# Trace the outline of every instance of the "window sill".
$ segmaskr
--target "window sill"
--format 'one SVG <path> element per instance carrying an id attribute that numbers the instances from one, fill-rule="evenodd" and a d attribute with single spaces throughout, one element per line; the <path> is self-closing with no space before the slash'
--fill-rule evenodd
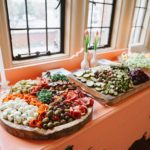
<path id="1" fill-rule="evenodd" d="M 115 49 L 111 47 L 107 48 L 105 48 L 99 49 L 97 50 L 96 55 L 97 59 L 108 59 L 114 61 L 115 61 L 119 58 L 117 57 L 120 56 L 123 52 L 127 52 L 127 48 L 123 49 Z M 92 57 L 92 50 L 88 51 L 90 52 L 90 56 Z"/>
<path id="2" fill-rule="evenodd" d="M 69 58 L 69 54 L 56 54 L 58 55 L 46 56 L 41 57 L 30 59 L 17 61 L 13 61 L 12 65 L 14 65 L 11 67 L 19 67 L 31 65 L 36 65 L 41 63 L 55 61 L 63 59 Z"/>
<path id="3" fill-rule="evenodd" d="M 106 47 L 108 48 L 103 48 L 97 49 L 97 54 L 105 53 L 114 52 L 120 51 L 120 49 L 116 49 L 113 47 Z M 91 50 L 88 51 L 91 52 L 95 50 L 93 49 Z M 123 50 L 127 49 L 126 47 L 125 49 L 121 49 Z"/>

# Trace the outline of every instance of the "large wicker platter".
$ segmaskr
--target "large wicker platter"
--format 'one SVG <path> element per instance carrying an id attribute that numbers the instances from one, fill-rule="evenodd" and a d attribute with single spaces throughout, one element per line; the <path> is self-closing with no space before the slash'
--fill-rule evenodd
<path id="1" fill-rule="evenodd" d="M 79 119 L 78 119 L 66 124 L 58 126 L 51 130 L 50 129 L 46 130 L 45 129 L 33 128 L 26 126 L 16 124 L 8 121 L 2 118 L 2 116 L 0 113 L 0 121 L 1 125 L 5 128 L 6 131 L 15 136 L 23 138 L 34 139 L 40 140 L 43 139 L 55 139 L 60 138 L 64 136 L 69 135 L 77 131 L 84 126 L 87 122 L 91 120 L 92 114 L 92 108 L 88 108 L 88 113 L 84 116 L 83 116 Z"/>
<path id="2" fill-rule="evenodd" d="M 115 97 L 116 96 L 107 95 L 101 94 L 103 93 L 98 92 L 93 88 L 88 87 L 87 85 L 76 79 L 77 78 L 72 75 L 70 75 L 69 78 L 70 80 L 82 88 L 88 93 L 95 97 L 96 100 L 100 102 L 108 105 L 112 105 L 117 103 L 121 101 L 126 98 L 127 98 L 132 95 L 149 87 L 150 87 L 150 80 L 142 84 L 135 86 L 127 92 L 125 93 L 123 93 Z"/>

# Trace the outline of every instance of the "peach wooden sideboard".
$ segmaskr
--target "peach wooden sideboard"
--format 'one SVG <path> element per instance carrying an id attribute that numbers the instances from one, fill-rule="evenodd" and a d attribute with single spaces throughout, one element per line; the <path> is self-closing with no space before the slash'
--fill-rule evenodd
<path id="1" fill-rule="evenodd" d="M 92 119 L 86 126 L 76 133 L 57 140 L 51 140 L 41 141 L 21 139 L 13 136 L 8 133 L 0 126 L 0 150 L 60 150 L 64 150 L 69 145 L 73 145 L 74 150 L 127 150 L 134 141 L 142 137 L 142 136 L 146 131 L 150 136 L 150 118 L 149 120 L 150 112 L 150 88 L 149 88 L 134 95 L 130 97 L 118 104 L 112 107 L 106 107 L 96 102 L 95 102 L 94 106 L 93 117 Z M 80 67 L 80 63 L 82 58 L 82 53 L 79 52 L 70 58 L 58 61 L 51 62 L 47 62 L 42 64 L 34 65 L 30 65 L 26 67 L 20 67 L 6 70 L 7 78 L 12 84 L 19 80 L 23 79 L 34 78 L 39 75 L 43 71 L 55 68 L 63 67 L 69 70 L 74 70 Z M 119 50 L 109 53 L 105 53 L 101 55 L 98 55 L 98 58 L 105 58 L 109 59 L 114 60 L 124 51 Z"/>
<path id="2" fill-rule="evenodd" d="M 117 105 L 110 107 L 105 107 L 95 101 L 93 116 L 93 119 L 83 128 L 79 131 L 72 135 L 56 140 L 52 140 L 40 141 L 21 139 L 13 136 L 8 133 L 0 126 L 0 150 L 44 150 L 64 150 L 69 145 L 73 145 L 75 150 L 127 150 L 134 141 L 140 138 L 145 132 L 150 133 L 150 118 L 149 120 L 150 112 L 150 89 L 146 89 L 145 91 L 142 91 L 130 97 Z"/>

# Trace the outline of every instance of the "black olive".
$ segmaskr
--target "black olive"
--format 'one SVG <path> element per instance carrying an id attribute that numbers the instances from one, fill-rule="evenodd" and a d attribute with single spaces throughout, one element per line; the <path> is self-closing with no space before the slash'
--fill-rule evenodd
<path id="1" fill-rule="evenodd" d="M 68 120 L 69 118 L 69 116 L 65 116 L 65 120 Z"/>
<path id="2" fill-rule="evenodd" d="M 43 124 L 43 128 L 45 129 L 49 129 L 48 128 L 47 124 Z"/>
<path id="3" fill-rule="evenodd" d="M 64 114 L 62 112 L 60 115 L 61 120 L 62 119 L 64 118 Z"/>

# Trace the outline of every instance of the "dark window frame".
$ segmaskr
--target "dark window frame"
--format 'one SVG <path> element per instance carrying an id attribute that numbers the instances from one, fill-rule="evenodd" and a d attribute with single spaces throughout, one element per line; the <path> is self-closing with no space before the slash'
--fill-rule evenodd
<path id="1" fill-rule="evenodd" d="M 92 17 L 91 18 L 91 22 L 90 20 L 91 24 L 90 22 L 90 27 L 87 27 L 87 29 L 90 29 L 90 38 L 91 36 L 91 29 L 97 29 L 95 28 L 100 29 L 100 34 L 102 33 L 102 29 L 104 28 L 108 28 L 110 29 L 109 31 L 108 40 L 108 44 L 106 45 L 100 46 L 100 45 L 96 48 L 106 48 L 111 46 L 112 33 L 113 29 L 114 21 L 115 16 L 114 18 L 116 5 L 116 0 L 113 0 L 113 3 L 112 4 L 110 3 L 106 3 L 105 4 L 105 0 L 104 1 L 104 2 L 96 2 L 93 0 L 89 0 L 89 3 L 93 3 L 92 5 L 92 9 L 93 9 L 93 5 L 98 4 L 96 3 L 100 4 L 104 4 L 103 5 L 102 20 L 101 25 L 100 27 L 92 27 Z M 109 27 L 104 27 L 102 26 L 103 22 L 104 8 L 105 5 L 112 5 L 112 10 L 111 16 L 110 25 Z M 89 50 L 93 50 L 94 48 L 93 46 L 89 46 L 88 48 Z M 91 15 L 92 16 L 93 10 L 92 10 Z"/>
<path id="2" fill-rule="evenodd" d="M 45 14 L 46 24 L 45 28 L 29 28 L 28 22 L 29 22 L 28 18 L 27 1 L 28 0 L 25 0 L 25 11 L 27 27 L 25 28 L 11 28 L 10 25 L 9 18 L 8 5 L 7 0 L 5 1 L 5 5 L 7 18 L 8 27 L 9 37 L 11 52 L 12 60 L 23 60 L 35 58 L 43 56 L 48 56 L 58 54 L 64 53 L 64 49 L 65 33 L 65 8 L 66 0 L 60 0 L 58 1 L 58 5 L 56 9 L 59 7 L 61 7 L 60 12 L 60 27 L 57 27 L 49 28 L 47 24 L 47 0 L 45 0 Z M 26 55 L 28 54 L 19 54 L 16 56 L 14 56 L 13 51 L 13 46 L 11 32 L 13 30 L 22 30 L 27 31 L 27 39 L 28 49 L 29 55 L 27 56 L 23 56 Z M 46 30 L 46 51 L 45 53 L 41 52 L 36 51 L 38 52 L 32 53 L 30 51 L 30 47 L 29 30 L 38 30 L 36 29 L 41 30 L 43 29 Z M 48 49 L 48 29 L 60 29 L 60 50 L 59 52 L 51 53 Z"/>

